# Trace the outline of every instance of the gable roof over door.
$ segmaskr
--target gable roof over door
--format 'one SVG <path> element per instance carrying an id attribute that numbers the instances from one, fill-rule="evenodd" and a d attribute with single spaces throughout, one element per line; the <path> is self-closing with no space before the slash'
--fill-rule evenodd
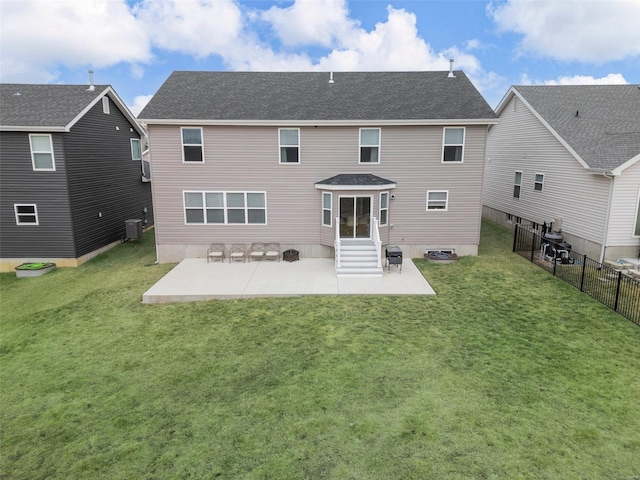
<path id="1" fill-rule="evenodd" d="M 448 72 L 336 72 L 331 75 L 327 72 L 232 72 L 174 71 L 138 116 L 148 123 L 166 123 L 177 121 L 184 124 L 193 123 L 214 124 L 218 123 L 293 124 L 300 125 L 318 123 L 344 124 L 357 123 L 364 126 L 366 121 L 382 123 L 425 123 L 429 121 L 467 123 L 495 123 L 496 116 L 494 112 L 463 72 L 455 71 L 455 78 L 448 78 Z"/>
<path id="2" fill-rule="evenodd" d="M 582 85 L 580 86 L 513 86 L 496 110 L 500 115 L 515 94 L 565 146 L 586 169 L 620 174 L 624 169 L 640 160 L 640 85 Z"/>
<path id="3" fill-rule="evenodd" d="M 146 134 L 137 122 L 135 118 L 113 89 L 107 85 L 95 85 L 95 89 L 88 89 L 87 85 L 14 84 L 0 84 L 0 130 L 9 131 L 46 131 L 50 132 L 61 131 L 67 131 L 91 108 L 104 96 L 108 96 L 118 107 L 142 137 Z"/>

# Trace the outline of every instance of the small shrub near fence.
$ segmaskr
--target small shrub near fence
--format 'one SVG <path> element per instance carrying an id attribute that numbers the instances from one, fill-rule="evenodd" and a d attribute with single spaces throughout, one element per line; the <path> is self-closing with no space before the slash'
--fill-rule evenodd
<path id="1" fill-rule="evenodd" d="M 542 246 L 549 241 L 543 239 L 541 234 L 516 224 L 514 236 L 513 251 L 544 268 L 556 276 L 583 292 L 589 295 L 640 326 L 640 280 L 635 279 L 619 270 L 612 268 L 575 251 L 565 252 L 561 255 L 549 255 Z"/>

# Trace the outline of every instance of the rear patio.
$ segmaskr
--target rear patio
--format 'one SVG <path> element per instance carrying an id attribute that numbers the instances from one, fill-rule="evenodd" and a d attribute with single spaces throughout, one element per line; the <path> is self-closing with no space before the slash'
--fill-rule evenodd
<path id="1" fill-rule="evenodd" d="M 207 263 L 206 259 L 190 258 L 181 262 L 147 291 L 142 296 L 143 303 L 160 303 L 202 301 L 216 299 L 233 299 L 278 296 L 282 297 L 308 295 L 435 295 L 435 292 L 411 260 L 405 259 L 401 274 L 396 267 L 392 267 L 390 273 L 385 267 L 383 277 L 337 277 L 333 258 L 304 258 L 295 262 L 262 261 L 246 263 L 233 263 L 223 262 Z"/>

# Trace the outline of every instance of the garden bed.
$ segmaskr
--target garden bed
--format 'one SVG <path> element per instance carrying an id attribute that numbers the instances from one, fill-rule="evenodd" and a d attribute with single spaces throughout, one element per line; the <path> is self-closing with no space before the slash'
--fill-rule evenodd
<path id="1" fill-rule="evenodd" d="M 35 277 L 43 275 L 51 271 L 56 267 L 56 263 L 44 262 L 39 262 L 35 263 L 24 263 L 16 267 L 15 268 L 17 278 L 30 277 Z"/>

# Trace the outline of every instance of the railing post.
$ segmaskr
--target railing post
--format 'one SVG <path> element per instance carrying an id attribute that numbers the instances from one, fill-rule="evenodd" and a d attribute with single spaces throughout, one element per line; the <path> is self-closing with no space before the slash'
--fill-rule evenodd
<path id="1" fill-rule="evenodd" d="M 582 293 L 584 290 L 584 282 L 586 270 L 586 262 L 587 256 L 585 253 L 583 256 L 583 265 L 581 277 L 580 290 Z"/>
<path id="2" fill-rule="evenodd" d="M 515 225 L 514 236 L 512 252 L 516 252 L 516 248 L 518 236 L 518 224 Z"/>
<path id="3" fill-rule="evenodd" d="M 616 311 L 617 313 L 618 307 L 618 303 L 619 299 L 620 289 L 622 277 L 622 271 L 618 271 L 618 276 L 616 294 L 614 306 L 614 311 Z"/>
<path id="4" fill-rule="evenodd" d="M 535 261 L 534 260 L 534 257 L 536 241 L 536 235 L 537 234 L 533 233 L 532 243 L 531 250 L 531 262 Z"/>

